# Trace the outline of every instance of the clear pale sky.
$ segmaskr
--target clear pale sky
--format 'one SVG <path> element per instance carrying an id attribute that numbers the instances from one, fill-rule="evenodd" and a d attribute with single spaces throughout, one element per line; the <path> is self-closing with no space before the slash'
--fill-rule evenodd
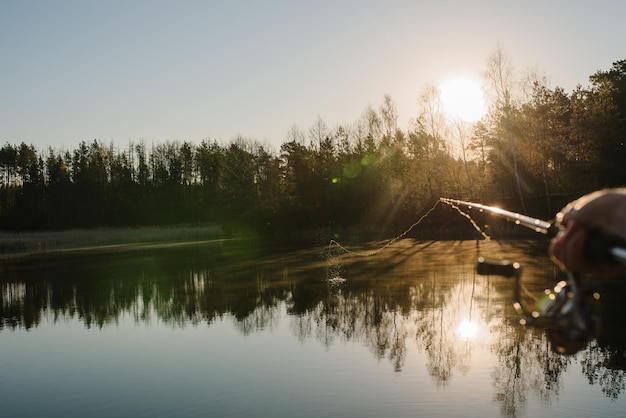
<path id="1" fill-rule="evenodd" d="M 609 70 L 615 61 L 626 58 L 626 1 L 505 1 L 388 0 L 282 1 L 169 1 L 9 0 L 0 2 L 0 143 L 33 143 L 37 148 L 73 150 L 81 140 L 127 144 L 129 140 L 150 142 L 215 140 L 225 144 L 239 135 L 279 148 L 292 124 L 306 131 L 319 116 L 330 127 L 355 122 L 369 104 L 378 109 L 387 93 L 397 104 L 402 130 L 417 111 L 417 96 L 427 84 L 436 84 L 458 75 L 479 78 L 488 57 L 499 45 L 520 74 L 532 67 L 546 74 L 550 85 L 563 87 L 569 93 L 577 84 L 588 85 L 588 77 L 599 70 Z"/>

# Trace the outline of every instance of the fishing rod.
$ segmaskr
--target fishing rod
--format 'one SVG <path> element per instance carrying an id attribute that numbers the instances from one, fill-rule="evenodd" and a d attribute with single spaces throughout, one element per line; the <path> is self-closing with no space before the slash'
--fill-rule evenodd
<path id="1" fill-rule="evenodd" d="M 597 293 L 590 294 L 585 291 L 580 275 L 567 271 L 567 280 L 559 282 L 552 290 L 546 290 L 541 298 L 536 298 L 535 307 L 528 306 L 522 299 L 522 292 L 529 293 L 521 282 L 522 267 L 519 263 L 506 260 L 487 260 L 480 256 L 477 265 L 477 273 L 481 275 L 497 275 L 515 279 L 514 296 L 514 308 L 522 317 L 519 323 L 544 329 L 555 351 L 562 354 L 573 354 L 585 347 L 590 339 L 598 335 L 601 319 L 592 311 L 590 302 L 599 298 Z M 554 237 L 564 230 L 561 225 L 499 208 L 466 201 L 444 198 L 440 198 L 440 201 L 450 205 L 458 210 L 458 205 L 496 215 L 550 237 Z M 626 248 L 620 246 L 624 242 L 592 230 L 585 249 L 585 255 L 597 262 L 626 263 Z"/>
<path id="2" fill-rule="evenodd" d="M 469 209 L 475 208 L 482 211 L 501 216 L 506 219 L 534 230 L 537 232 L 551 236 L 556 236 L 559 231 L 560 233 L 560 228 L 549 222 L 538 219 L 525 215 L 501 209 L 494 206 L 489 206 L 471 202 L 445 198 L 440 198 L 440 201 L 450 204 L 465 206 Z"/>
<path id="3" fill-rule="evenodd" d="M 493 206 L 489 206 L 477 203 L 445 198 L 440 198 L 441 201 L 448 204 L 467 207 L 469 209 L 473 208 L 502 217 L 519 225 L 521 225 L 552 238 L 562 232 L 563 228 L 557 224 L 511 211 L 509 211 Z M 585 250 L 585 253 L 591 260 L 601 262 L 617 262 L 626 263 L 626 248 L 620 246 L 618 240 L 600 233 L 593 231 L 590 234 Z"/>

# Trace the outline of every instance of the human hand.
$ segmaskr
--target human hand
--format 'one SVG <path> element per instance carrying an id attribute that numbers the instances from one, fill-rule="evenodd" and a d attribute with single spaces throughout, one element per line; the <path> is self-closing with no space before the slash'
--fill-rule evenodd
<path id="1" fill-rule="evenodd" d="M 610 237 L 615 240 L 624 242 L 626 247 L 626 189 L 609 189 L 589 194 L 569 204 L 557 215 L 557 221 L 565 229 L 550 242 L 549 253 L 551 257 L 562 269 L 578 273 L 587 273 L 597 275 L 613 275 L 626 273 L 626 263 L 612 263 L 590 259 L 586 251 L 590 235 L 599 233 Z"/>

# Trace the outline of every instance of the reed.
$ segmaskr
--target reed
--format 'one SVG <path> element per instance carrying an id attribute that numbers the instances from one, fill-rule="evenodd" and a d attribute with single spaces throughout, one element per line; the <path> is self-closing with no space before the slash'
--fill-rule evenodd
<path id="1" fill-rule="evenodd" d="M 6 255 L 24 253 L 53 251 L 139 244 L 194 242 L 223 238 L 224 234 L 222 227 L 215 225 L 181 225 L 183 226 L 159 227 L 115 228 L 80 229 L 57 231 L 27 232 L 0 232 L 0 255 Z"/>

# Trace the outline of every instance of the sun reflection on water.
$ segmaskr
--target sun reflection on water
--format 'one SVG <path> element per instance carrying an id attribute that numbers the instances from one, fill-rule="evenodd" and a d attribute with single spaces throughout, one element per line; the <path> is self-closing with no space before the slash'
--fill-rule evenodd
<path id="1" fill-rule="evenodd" d="M 459 324 L 456 329 L 457 336 L 464 341 L 472 341 L 476 340 L 478 336 L 480 331 L 480 327 L 477 322 L 467 318 L 464 318 Z"/>

